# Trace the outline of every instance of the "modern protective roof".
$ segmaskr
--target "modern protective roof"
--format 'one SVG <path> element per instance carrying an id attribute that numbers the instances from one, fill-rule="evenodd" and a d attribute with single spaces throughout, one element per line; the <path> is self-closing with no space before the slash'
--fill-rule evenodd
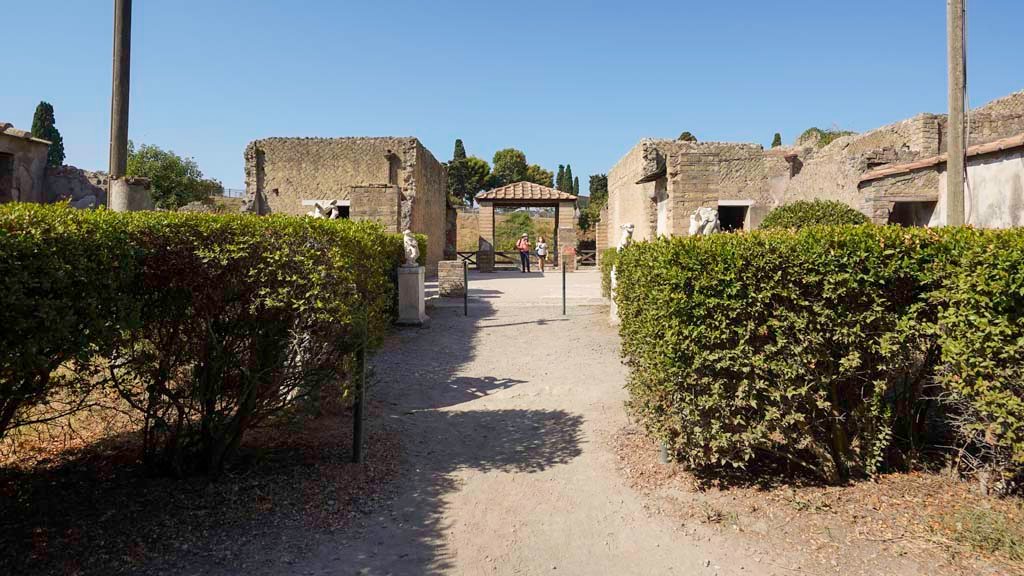
<path id="1" fill-rule="evenodd" d="M 577 196 L 552 188 L 530 182 L 520 181 L 505 186 L 482 192 L 476 196 L 476 200 L 501 200 L 532 201 L 577 201 Z"/>

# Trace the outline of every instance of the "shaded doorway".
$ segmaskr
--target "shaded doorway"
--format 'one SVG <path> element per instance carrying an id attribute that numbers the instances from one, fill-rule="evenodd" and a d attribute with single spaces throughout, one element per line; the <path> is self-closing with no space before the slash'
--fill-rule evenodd
<path id="1" fill-rule="evenodd" d="M 718 206 L 720 227 L 723 232 L 728 232 L 744 230 L 747 218 L 748 206 Z"/>
<path id="2" fill-rule="evenodd" d="M 888 223 L 908 227 L 923 227 L 928 226 L 931 221 L 937 203 L 934 201 L 896 201 L 889 215 Z"/>

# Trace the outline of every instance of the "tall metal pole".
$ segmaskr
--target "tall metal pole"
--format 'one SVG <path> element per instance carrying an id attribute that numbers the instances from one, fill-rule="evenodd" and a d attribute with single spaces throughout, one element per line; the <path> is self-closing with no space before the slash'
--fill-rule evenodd
<path id="1" fill-rule="evenodd" d="M 130 75 L 131 25 L 132 0 L 114 0 L 114 34 L 111 115 L 110 154 L 109 175 L 111 179 L 124 177 L 127 169 Z"/>
<path id="2" fill-rule="evenodd" d="M 965 224 L 964 188 L 965 172 L 966 133 L 964 123 L 966 79 L 965 46 L 965 0 L 948 0 L 948 59 L 949 107 L 946 211 L 946 225 L 959 226 Z"/>

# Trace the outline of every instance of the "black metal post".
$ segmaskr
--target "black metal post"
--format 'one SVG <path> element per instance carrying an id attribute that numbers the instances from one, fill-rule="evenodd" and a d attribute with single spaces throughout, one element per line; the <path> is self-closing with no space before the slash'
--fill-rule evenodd
<path id="1" fill-rule="evenodd" d="M 563 315 L 566 315 L 566 267 L 565 255 L 563 253 L 562 260 L 562 286 L 563 308 Z"/>
<path id="2" fill-rule="evenodd" d="M 365 408 L 366 398 L 365 375 L 367 352 L 367 342 L 365 332 L 362 343 L 356 354 L 355 382 L 353 414 L 352 463 L 363 463 L 365 459 L 364 443 L 365 425 Z"/>
<path id="3" fill-rule="evenodd" d="M 463 259 L 464 277 L 464 316 L 468 316 L 468 294 L 469 290 L 468 281 L 468 263 Z"/>

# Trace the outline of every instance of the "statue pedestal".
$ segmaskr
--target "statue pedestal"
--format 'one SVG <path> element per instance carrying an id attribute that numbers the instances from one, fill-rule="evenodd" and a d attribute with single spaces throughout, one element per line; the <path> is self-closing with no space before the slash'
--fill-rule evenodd
<path id="1" fill-rule="evenodd" d="M 425 313 L 425 267 L 420 266 L 416 267 L 398 267 L 399 304 L 399 316 L 397 321 L 398 325 L 419 326 L 430 320 Z"/>
<path id="2" fill-rule="evenodd" d="M 610 296 L 610 307 L 609 324 L 612 326 L 618 326 L 622 323 L 619 317 L 617 305 L 615 301 L 615 294 L 617 286 L 615 268 L 613 266 L 610 277 L 611 281 Z"/>

